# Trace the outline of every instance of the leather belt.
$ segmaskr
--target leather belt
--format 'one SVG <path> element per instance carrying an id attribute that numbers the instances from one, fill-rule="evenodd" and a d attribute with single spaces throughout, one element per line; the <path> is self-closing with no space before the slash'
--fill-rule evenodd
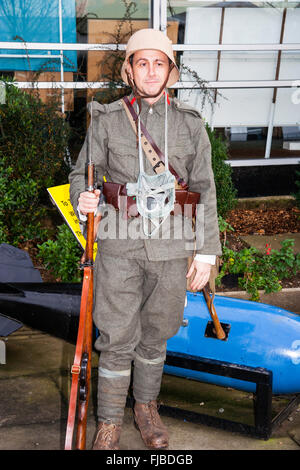
<path id="1" fill-rule="evenodd" d="M 110 182 L 104 182 L 103 184 L 102 191 L 106 201 L 106 203 L 112 205 L 117 210 L 124 212 L 126 211 L 128 217 L 135 217 L 139 216 L 136 206 L 136 202 L 135 197 L 127 195 L 126 184 L 121 184 Z M 196 207 L 200 200 L 200 193 L 194 192 L 182 189 L 175 189 L 175 202 L 174 211 L 171 212 L 171 215 L 180 215 L 191 218 L 195 217 L 196 211 Z"/>

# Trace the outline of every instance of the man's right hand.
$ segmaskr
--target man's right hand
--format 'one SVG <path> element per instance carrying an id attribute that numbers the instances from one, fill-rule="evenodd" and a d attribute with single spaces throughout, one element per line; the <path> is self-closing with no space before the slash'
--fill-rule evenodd
<path id="1" fill-rule="evenodd" d="M 78 200 L 78 207 L 80 211 L 83 215 L 85 215 L 92 212 L 93 214 L 96 210 L 99 202 L 100 193 L 100 189 L 96 189 L 94 192 L 90 192 L 86 191 L 81 193 Z"/>

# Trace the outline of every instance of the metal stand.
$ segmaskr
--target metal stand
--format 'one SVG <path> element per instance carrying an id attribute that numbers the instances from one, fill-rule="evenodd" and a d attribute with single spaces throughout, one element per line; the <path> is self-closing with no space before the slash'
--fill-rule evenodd
<path id="1" fill-rule="evenodd" d="M 180 353 L 167 352 L 166 364 L 172 366 L 187 369 L 196 370 L 221 376 L 225 376 L 245 381 L 251 382 L 256 384 L 256 391 L 254 394 L 254 426 L 207 415 L 176 408 L 164 405 L 161 405 L 159 409 L 162 415 L 185 419 L 195 423 L 199 423 L 220 428 L 234 432 L 246 433 L 258 438 L 269 439 L 274 429 L 282 423 L 300 401 L 300 394 L 293 398 L 286 408 L 279 413 L 276 417 L 272 419 L 272 371 L 262 368 L 257 368 L 188 355 Z"/>
<path id="2" fill-rule="evenodd" d="M 0 340 L 0 364 L 6 364 L 6 345 L 4 340 Z"/>

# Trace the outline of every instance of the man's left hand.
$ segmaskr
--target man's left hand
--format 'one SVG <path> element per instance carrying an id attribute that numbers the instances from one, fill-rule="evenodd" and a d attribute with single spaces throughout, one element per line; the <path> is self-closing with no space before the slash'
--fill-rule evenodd
<path id="1" fill-rule="evenodd" d="M 193 261 L 187 274 L 186 277 L 189 278 L 191 277 L 194 271 L 196 271 L 195 276 L 190 286 L 192 290 L 201 290 L 207 283 L 209 279 L 210 275 L 211 268 L 211 264 L 202 262 L 201 261 L 193 260 Z"/>

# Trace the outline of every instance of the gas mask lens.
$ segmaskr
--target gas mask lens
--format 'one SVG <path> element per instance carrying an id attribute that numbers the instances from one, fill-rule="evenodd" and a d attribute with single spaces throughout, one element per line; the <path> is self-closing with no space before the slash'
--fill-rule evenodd
<path id="1" fill-rule="evenodd" d="M 147 210 L 151 212 L 155 210 L 156 210 L 157 206 L 157 202 L 155 198 L 150 196 L 146 198 L 146 200 Z"/>

